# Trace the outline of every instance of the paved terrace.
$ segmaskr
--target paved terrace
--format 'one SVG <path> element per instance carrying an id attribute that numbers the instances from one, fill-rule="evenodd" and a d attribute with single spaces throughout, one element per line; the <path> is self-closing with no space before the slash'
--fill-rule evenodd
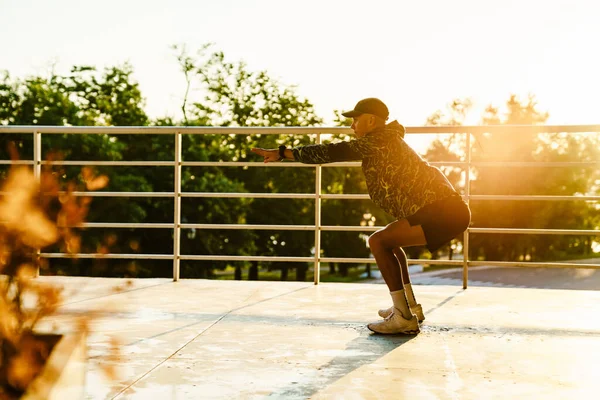
<path id="1" fill-rule="evenodd" d="M 40 277 L 64 286 L 68 292 L 75 291 L 53 321 L 61 322 L 99 310 L 89 341 L 89 368 L 87 382 L 87 398 L 92 399 L 376 399 L 538 399 L 597 398 L 600 387 L 600 292 L 488 287 L 471 287 L 465 291 L 456 286 L 416 286 L 416 293 L 426 312 L 426 318 L 419 336 L 383 336 L 371 334 L 364 324 L 377 318 L 377 309 L 388 306 L 390 301 L 384 285 L 325 283 L 315 287 L 312 283 L 184 280 L 175 283 L 168 279 L 136 279 L 122 292 L 114 292 L 114 288 L 125 283 L 123 279 L 68 277 Z M 122 341 L 122 356 L 116 361 L 107 360 L 107 350 L 113 335 Z M 119 379 L 110 383 L 100 374 L 100 365 L 119 366 Z"/>

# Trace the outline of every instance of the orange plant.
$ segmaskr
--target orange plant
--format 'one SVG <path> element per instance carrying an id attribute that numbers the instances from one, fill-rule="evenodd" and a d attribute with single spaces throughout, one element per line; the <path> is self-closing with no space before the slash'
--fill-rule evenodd
<path id="1" fill-rule="evenodd" d="M 83 222 L 88 212 L 91 198 L 86 196 L 76 196 L 72 193 L 84 184 L 87 190 L 98 190 L 108 183 L 106 176 L 96 176 L 91 168 L 83 168 L 81 175 L 83 183 L 78 184 L 71 182 L 64 184 L 59 181 L 60 172 L 54 163 L 44 167 L 38 180 L 29 167 L 13 165 L 1 187 L 0 211 L 0 399 L 18 398 L 42 369 L 55 343 L 40 338 L 35 332 L 36 324 L 42 319 L 55 313 L 62 302 L 62 288 L 35 279 L 39 269 L 45 268 L 45 261 L 39 257 L 39 250 L 58 243 L 69 253 L 78 253 L 80 248 L 80 239 L 74 228 Z M 80 324 L 80 329 L 87 329 L 86 324 Z M 16 158 L 14 148 L 11 153 Z"/>

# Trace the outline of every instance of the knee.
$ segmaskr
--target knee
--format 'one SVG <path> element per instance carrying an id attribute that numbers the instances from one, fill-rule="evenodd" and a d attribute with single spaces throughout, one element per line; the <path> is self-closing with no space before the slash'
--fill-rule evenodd
<path id="1" fill-rule="evenodd" d="M 385 242 L 384 241 L 382 236 L 380 232 L 376 232 L 370 236 L 368 240 L 369 246 L 371 250 L 371 252 L 376 252 L 382 250 L 386 250 Z"/>

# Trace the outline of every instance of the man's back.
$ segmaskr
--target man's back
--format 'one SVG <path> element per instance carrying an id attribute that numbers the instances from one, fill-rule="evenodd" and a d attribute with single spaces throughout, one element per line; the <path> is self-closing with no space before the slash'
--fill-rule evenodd
<path id="1" fill-rule="evenodd" d="M 375 131 L 369 134 L 371 141 L 378 151 L 368 151 L 368 156 L 364 157 L 362 166 L 371 198 L 379 206 L 387 212 L 397 218 L 403 218 L 413 214 L 421 208 L 438 200 L 458 194 L 445 176 L 439 169 L 430 165 L 404 141 L 404 127 L 394 120 L 382 130 Z"/>

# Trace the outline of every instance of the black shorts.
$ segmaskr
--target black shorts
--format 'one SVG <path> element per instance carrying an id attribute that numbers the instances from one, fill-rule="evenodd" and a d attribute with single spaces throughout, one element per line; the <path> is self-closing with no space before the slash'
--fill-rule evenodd
<path id="1" fill-rule="evenodd" d="M 467 204 L 462 200 L 461 196 L 457 195 L 434 202 L 425 206 L 412 215 L 406 218 L 411 226 L 421 225 L 427 241 L 427 247 L 430 252 L 434 252 L 447 243 L 462 233 L 468 228 L 471 218 L 471 213 Z"/>

